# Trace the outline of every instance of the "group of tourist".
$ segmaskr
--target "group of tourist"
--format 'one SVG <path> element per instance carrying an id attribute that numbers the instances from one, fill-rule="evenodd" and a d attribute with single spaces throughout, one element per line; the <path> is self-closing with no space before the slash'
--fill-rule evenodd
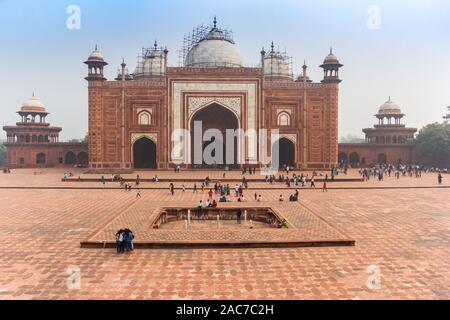
<path id="1" fill-rule="evenodd" d="M 291 176 L 287 175 L 281 174 L 277 177 L 274 175 L 270 175 L 265 177 L 265 181 L 272 185 L 275 181 L 279 183 L 284 184 L 289 188 L 293 185 L 297 187 L 301 185 L 301 187 L 305 187 L 309 183 L 310 188 L 316 188 L 316 184 L 315 179 L 316 176 L 323 176 L 323 173 L 318 173 L 314 171 L 311 177 L 309 177 L 309 174 L 304 175 L 302 172 L 299 176 L 294 172 Z M 328 185 L 329 177 L 326 173 L 323 179 L 322 191 L 327 192 L 328 190 L 327 183 Z M 335 178 L 334 171 L 331 175 L 331 181 L 334 181 Z"/>
<path id="2" fill-rule="evenodd" d="M 217 208 L 218 205 L 215 199 L 212 200 L 208 198 L 206 202 L 206 205 L 204 205 L 203 200 L 200 200 L 197 207 L 198 209 L 211 208 Z"/>
<path id="3" fill-rule="evenodd" d="M 382 165 L 375 165 L 371 167 L 367 168 L 363 168 L 359 169 L 359 173 L 365 181 L 369 181 L 371 178 L 376 179 L 379 181 L 383 181 L 386 176 L 390 178 L 393 174 L 397 181 L 400 177 L 421 178 L 423 172 L 428 173 L 438 173 L 438 183 L 442 184 L 443 179 L 442 172 L 447 172 L 446 169 L 433 168 L 435 167 L 429 168 L 424 166 L 416 165 L 400 165 L 384 164 Z"/>
<path id="4" fill-rule="evenodd" d="M 64 172 L 63 175 L 63 180 L 65 181 L 70 178 L 74 176 L 75 175 L 71 172 Z"/>
<path id="5" fill-rule="evenodd" d="M 288 200 L 290 201 L 288 202 L 297 202 L 299 199 L 299 193 L 298 189 L 296 189 L 294 194 L 290 195 Z M 280 194 L 279 198 L 279 202 L 283 202 L 284 200 L 284 198 L 282 194 Z"/>
<path id="6" fill-rule="evenodd" d="M 134 236 L 133 232 L 129 229 L 122 229 L 117 232 L 115 236 L 116 242 L 116 247 L 117 253 L 129 252 L 134 250 L 134 246 L 133 241 L 135 237 Z"/>
<path id="7" fill-rule="evenodd" d="M 276 220 L 277 219 L 272 219 L 272 221 L 268 222 L 270 228 L 276 228 L 280 229 L 283 228 L 288 228 L 288 224 L 286 219 L 283 219 L 281 222 Z"/>

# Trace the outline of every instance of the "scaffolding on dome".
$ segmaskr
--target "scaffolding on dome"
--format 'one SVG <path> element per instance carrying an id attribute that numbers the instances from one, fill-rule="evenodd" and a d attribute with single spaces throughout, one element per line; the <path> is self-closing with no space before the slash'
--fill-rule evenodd
<path id="1" fill-rule="evenodd" d="M 191 49 L 197 45 L 201 41 L 214 29 L 222 33 L 228 40 L 234 44 L 233 35 L 232 30 L 221 28 L 219 28 L 215 25 L 204 26 L 203 24 L 193 29 L 192 33 L 185 34 L 183 41 L 183 45 L 181 50 L 179 50 L 179 66 L 181 67 L 185 66 L 186 59 Z"/>
<path id="2" fill-rule="evenodd" d="M 138 61 L 137 66 L 132 76 L 136 80 L 140 78 L 147 77 L 154 77 L 156 76 L 163 77 L 165 73 L 164 63 L 165 57 L 165 53 L 163 47 L 158 48 L 156 41 L 153 47 L 143 47 L 141 54 L 138 55 Z M 160 59 L 154 59 L 158 57 Z"/>

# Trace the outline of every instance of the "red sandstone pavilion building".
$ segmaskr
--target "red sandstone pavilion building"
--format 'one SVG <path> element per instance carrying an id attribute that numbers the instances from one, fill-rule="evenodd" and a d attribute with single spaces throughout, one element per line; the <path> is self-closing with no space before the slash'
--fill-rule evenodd
<path id="1" fill-rule="evenodd" d="M 122 63 L 115 81 L 107 81 L 104 76 L 104 68 L 108 64 L 96 47 L 85 63 L 88 67 L 89 113 L 89 165 L 92 170 L 130 170 L 134 168 L 153 168 L 164 169 L 173 168 L 177 162 L 182 162 L 181 167 L 192 168 L 193 140 L 185 141 L 180 137 L 172 136 L 173 132 L 184 129 L 192 133 L 195 121 L 203 121 L 203 131 L 214 128 L 223 132 L 227 129 L 259 130 L 264 129 L 270 130 L 279 129 L 279 136 L 276 141 L 267 141 L 266 153 L 270 158 L 273 145 L 278 145 L 280 152 L 280 164 L 304 169 L 315 168 L 329 169 L 338 163 L 338 111 L 339 69 L 343 66 L 331 51 L 320 67 L 324 69 L 324 79 L 319 83 L 314 83 L 308 78 L 306 64 L 299 78 L 294 78 L 290 58 L 272 45 L 267 53 L 263 48 L 258 66 L 246 67 L 229 31 L 219 28 L 215 19 L 213 26 L 196 28 L 193 33 L 185 38 L 185 44 L 182 50 L 179 67 L 168 66 L 168 50 L 157 46 L 144 49 L 133 74 L 128 73 L 126 64 Z M 240 154 L 244 162 L 234 167 L 259 164 L 260 160 L 250 148 L 247 138 L 233 147 L 236 154 Z M 224 154 L 229 153 L 224 142 Z M 203 147 L 209 145 L 207 140 Z M 181 144 L 184 148 L 176 148 Z"/>
<path id="2" fill-rule="evenodd" d="M 83 143 L 67 143 L 59 142 L 59 133 L 63 130 L 59 127 L 54 127 L 46 122 L 46 118 L 49 114 L 46 110 L 43 103 L 33 95 L 33 97 L 25 101 L 18 113 L 20 117 L 20 121 L 14 126 L 6 126 L 2 128 L 6 131 L 7 140 L 5 144 L 7 148 L 7 163 L 8 167 L 15 168 L 28 167 L 26 168 L 41 167 L 70 166 L 78 165 L 87 166 L 88 162 L 87 145 Z"/>
<path id="3" fill-rule="evenodd" d="M 399 106 L 395 103 L 390 98 L 382 105 L 381 105 L 378 112 L 375 116 L 378 120 L 378 124 L 371 128 L 362 129 L 365 134 L 365 143 L 343 143 L 339 144 L 339 163 L 344 164 L 348 164 L 354 167 L 366 166 L 378 164 L 409 164 L 414 163 L 413 155 L 413 151 L 415 139 L 416 128 L 408 128 L 400 122 L 404 116 Z"/>

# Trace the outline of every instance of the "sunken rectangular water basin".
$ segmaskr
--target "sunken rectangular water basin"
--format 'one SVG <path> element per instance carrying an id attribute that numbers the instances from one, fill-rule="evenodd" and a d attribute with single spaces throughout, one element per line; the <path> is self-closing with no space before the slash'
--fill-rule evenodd
<path id="1" fill-rule="evenodd" d="M 259 207 L 257 208 L 239 208 L 228 207 L 224 208 L 163 208 L 150 224 L 153 229 L 170 230 L 181 230 L 185 229 L 196 230 L 210 230 L 215 228 L 224 229 L 259 229 L 289 227 L 287 222 L 270 208 Z"/>
<path id="2" fill-rule="evenodd" d="M 251 204 L 242 203 L 240 208 L 221 204 L 219 208 L 161 207 L 133 206 L 102 225 L 85 240 L 80 243 L 83 248 L 114 248 L 116 244 L 114 236 L 118 229 L 126 227 L 131 229 L 136 237 L 134 243 L 136 248 L 225 248 L 229 247 L 240 248 L 327 246 L 355 246 L 355 241 L 348 237 L 327 221 L 299 203 L 273 203 L 270 208 L 259 203 Z M 240 220 L 238 220 L 238 210 L 241 210 Z M 285 227 L 278 228 L 281 222 Z"/>

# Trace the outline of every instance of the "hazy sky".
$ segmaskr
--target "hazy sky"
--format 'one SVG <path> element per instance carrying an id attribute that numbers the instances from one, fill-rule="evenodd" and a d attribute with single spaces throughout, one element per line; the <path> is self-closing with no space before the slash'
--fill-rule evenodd
<path id="1" fill-rule="evenodd" d="M 0 125 L 15 123 L 18 119 L 16 112 L 33 91 L 44 103 L 51 114 L 48 121 L 63 128 L 61 139 L 82 138 L 87 131 L 87 84 L 84 79 L 87 70 L 83 62 L 97 43 L 109 63 L 105 73 L 108 79 L 114 78 L 123 56 L 129 65 L 130 71 L 134 70 L 138 54 L 143 46 L 152 46 L 155 39 L 169 48 L 169 64 L 178 66 L 178 51 L 182 45 L 183 36 L 199 24 L 210 24 L 216 14 L 220 25 L 233 30 L 235 41 L 248 67 L 258 64 L 261 46 L 269 47 L 272 40 L 293 57 L 295 74 L 299 74 L 304 58 L 309 66 L 309 74 L 315 82 L 321 80 L 323 71 L 319 67 L 331 46 L 343 64 L 340 100 L 340 136 L 354 134 L 362 136 L 361 128 L 374 125 L 377 109 L 389 96 L 402 107 L 407 125 L 419 128 L 426 124 L 441 120 L 446 108 L 450 103 L 450 1 L 410 1 L 376 0 L 332 1 L 192 0 L 187 1 L 101 0 L 0 0 L 0 51 L 1 71 L 0 82 L 1 98 Z M 78 5 L 81 10 L 81 30 L 71 30 L 66 27 L 68 5 Z M 372 4 L 381 10 L 379 28 L 372 28 L 378 24 L 370 23 L 372 14 L 367 11 Z"/>

